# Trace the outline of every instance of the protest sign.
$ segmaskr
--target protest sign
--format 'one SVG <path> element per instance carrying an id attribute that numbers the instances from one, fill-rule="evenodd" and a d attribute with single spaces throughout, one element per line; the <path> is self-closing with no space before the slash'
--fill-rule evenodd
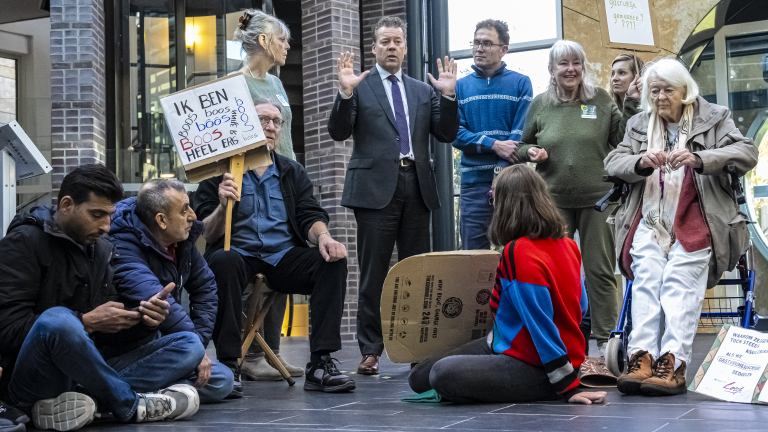
<path id="1" fill-rule="evenodd" d="M 641 51 L 649 51 L 656 52 L 660 50 L 657 48 L 659 37 L 651 0 L 597 0 L 600 15 L 601 31 L 603 46 L 611 48 L 620 48 Z"/>
<path id="2" fill-rule="evenodd" d="M 762 392 L 766 379 L 768 363 L 768 334 L 725 324 L 718 335 L 711 349 L 698 371 L 689 389 L 693 391 L 726 401 L 744 403 L 768 403 L 768 391 Z"/>
<path id="3" fill-rule="evenodd" d="M 271 165 L 271 159 L 266 146 L 267 142 L 244 76 L 238 73 L 177 92 L 160 99 L 165 115 L 165 119 L 174 141 L 178 153 L 190 180 L 199 181 L 228 172 L 232 174 L 237 187 L 241 187 L 243 172 L 257 167 Z M 232 216 L 234 201 L 228 200 L 226 213 L 224 250 L 230 250 Z"/>
<path id="4" fill-rule="evenodd" d="M 493 320 L 489 304 L 500 256 L 498 252 L 474 250 L 427 253 L 410 257 L 398 263 L 389 271 L 382 290 L 381 307 L 381 321 L 385 347 L 390 360 L 396 363 L 415 363 L 448 351 L 472 340 L 487 336 L 493 327 Z"/>
<path id="5" fill-rule="evenodd" d="M 240 74 L 235 74 L 178 92 L 161 98 L 166 121 L 181 161 L 187 171 L 239 154 L 266 144 L 266 140 L 244 77 Z"/>

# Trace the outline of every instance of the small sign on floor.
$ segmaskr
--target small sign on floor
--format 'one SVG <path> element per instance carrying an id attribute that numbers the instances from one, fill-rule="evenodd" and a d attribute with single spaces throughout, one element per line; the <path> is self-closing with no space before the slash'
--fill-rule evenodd
<path id="1" fill-rule="evenodd" d="M 720 331 L 689 389 L 718 399 L 731 402 L 768 404 L 768 389 L 763 390 L 768 379 L 768 334 L 731 325 L 725 324 Z"/>

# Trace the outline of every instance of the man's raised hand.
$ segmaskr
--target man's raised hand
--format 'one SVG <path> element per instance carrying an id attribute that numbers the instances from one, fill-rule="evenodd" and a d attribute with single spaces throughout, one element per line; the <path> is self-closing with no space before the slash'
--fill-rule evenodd
<path id="1" fill-rule="evenodd" d="M 457 78 L 457 65 L 453 59 L 449 59 L 446 55 L 444 61 L 445 65 L 445 69 L 443 68 L 443 64 L 439 58 L 437 60 L 437 64 L 439 75 L 437 80 L 430 74 L 428 72 L 428 76 L 433 85 L 440 91 L 442 95 L 452 97 L 455 95 L 455 89 Z"/>
<path id="2" fill-rule="evenodd" d="M 347 96 L 351 96 L 354 90 L 364 78 L 368 75 L 370 71 L 366 71 L 357 76 L 355 75 L 354 68 L 354 53 L 346 52 L 341 55 L 337 60 L 338 72 L 340 84 L 340 89 L 343 94 Z"/>
<path id="3" fill-rule="evenodd" d="M 141 301 L 139 309 L 143 316 L 142 319 L 147 326 L 154 327 L 159 326 L 164 320 L 168 314 L 170 306 L 166 299 L 168 297 L 175 287 L 175 283 L 171 282 L 160 291 L 147 301 Z"/>

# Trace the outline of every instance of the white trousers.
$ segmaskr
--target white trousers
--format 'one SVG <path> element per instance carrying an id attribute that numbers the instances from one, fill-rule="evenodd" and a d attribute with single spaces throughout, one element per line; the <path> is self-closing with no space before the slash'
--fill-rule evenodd
<path id="1" fill-rule="evenodd" d="M 631 253 L 633 260 L 631 267 L 634 275 L 631 309 L 633 328 L 628 341 L 628 353 L 631 355 L 640 350 L 648 351 L 655 359 L 667 352 L 674 354 L 676 359 L 690 362 L 693 340 L 696 332 L 705 294 L 711 248 L 687 253 L 679 242 L 675 242 L 667 257 L 653 238 L 653 231 L 641 220 L 632 242 Z"/>

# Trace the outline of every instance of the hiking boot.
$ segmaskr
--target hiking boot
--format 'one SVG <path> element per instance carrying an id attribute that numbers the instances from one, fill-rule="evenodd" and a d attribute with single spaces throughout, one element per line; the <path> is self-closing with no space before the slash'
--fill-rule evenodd
<path id="1" fill-rule="evenodd" d="M 307 364 L 304 389 L 308 391 L 339 392 L 349 391 L 355 389 L 355 381 L 339 371 L 335 364 L 337 360 L 324 355 L 320 361 L 315 363 L 311 362 Z"/>
<path id="2" fill-rule="evenodd" d="M 258 356 L 246 356 L 241 369 L 242 376 L 253 381 L 278 381 L 282 380 L 281 374 L 273 367 L 268 363 L 264 355 L 260 355 Z"/>
<path id="3" fill-rule="evenodd" d="M 199 407 L 199 397 L 196 389 L 190 385 L 184 384 L 177 384 L 161 390 L 157 393 L 137 393 L 139 401 L 135 417 L 136 423 L 170 420 L 179 420 L 190 416 L 196 413 Z"/>
<path id="4" fill-rule="evenodd" d="M 652 355 L 646 351 L 641 350 L 636 352 L 631 356 L 626 369 L 617 380 L 617 387 L 620 392 L 626 394 L 639 394 L 642 382 L 651 377 L 653 373 L 653 367 L 654 361 Z"/>
<path id="5" fill-rule="evenodd" d="M 277 353 L 275 353 L 276 356 L 281 363 L 288 372 L 291 377 L 300 377 L 304 375 L 304 369 L 299 367 L 293 366 L 289 364 Z M 268 364 L 276 370 L 277 369 L 275 365 L 273 365 L 270 359 L 267 359 Z"/>
<path id="6" fill-rule="evenodd" d="M 66 392 L 55 398 L 42 400 L 35 402 L 32 409 L 32 420 L 35 428 L 41 430 L 54 429 L 58 431 L 70 431 L 77 430 L 93 421 L 96 410 L 96 406 L 92 398 L 84 394 L 73 392 Z"/>
<path id="7" fill-rule="evenodd" d="M 13 407 L 7 405 L 0 401 L 0 432 L 23 432 L 26 430 L 25 423 L 29 422 L 29 417 L 21 411 Z"/>
<path id="8" fill-rule="evenodd" d="M 640 392 L 645 395 L 652 396 L 664 396 L 681 394 L 687 392 L 685 377 L 686 367 L 686 362 L 682 361 L 680 366 L 675 371 L 674 367 L 675 363 L 675 357 L 673 353 L 668 352 L 657 359 L 654 365 L 653 375 L 641 383 Z"/>
<path id="9" fill-rule="evenodd" d="M 233 387 L 231 393 L 224 399 L 237 399 L 243 397 L 243 387 L 241 377 L 241 366 L 235 363 L 235 365 L 225 364 L 232 370 L 234 378 Z"/>

